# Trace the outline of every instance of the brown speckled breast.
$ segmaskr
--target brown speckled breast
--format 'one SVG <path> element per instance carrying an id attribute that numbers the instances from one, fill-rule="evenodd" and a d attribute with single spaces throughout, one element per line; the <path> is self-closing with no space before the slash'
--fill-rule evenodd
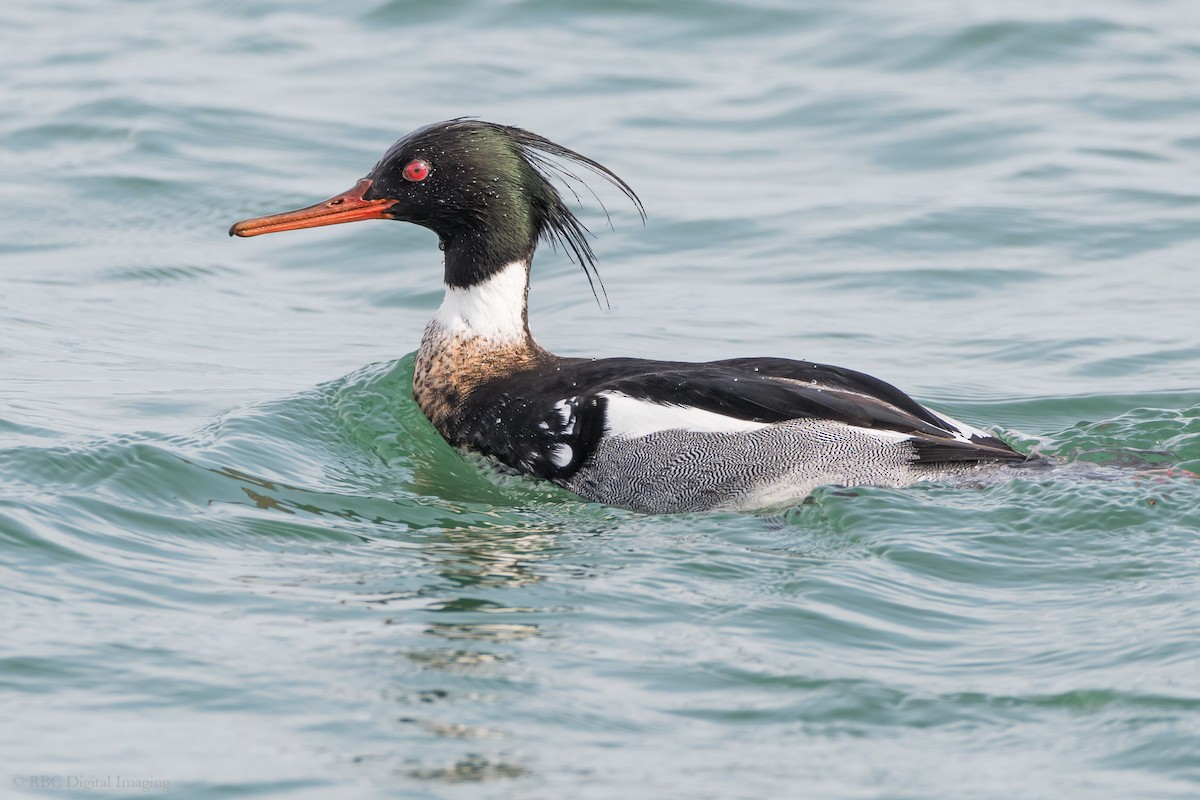
<path id="1" fill-rule="evenodd" d="M 425 330 L 415 363 L 414 376 L 414 395 L 419 407 L 440 433 L 453 445 L 463 444 L 457 424 L 459 412 L 468 396 L 489 382 L 532 367 L 552 357 L 527 334 L 525 340 L 515 344 L 499 345 L 483 338 L 452 335 L 436 322 L 431 322 Z"/>

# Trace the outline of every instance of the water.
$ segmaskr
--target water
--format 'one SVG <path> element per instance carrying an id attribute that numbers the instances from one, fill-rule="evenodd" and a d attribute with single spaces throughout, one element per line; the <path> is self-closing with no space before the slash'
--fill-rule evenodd
<path id="1" fill-rule="evenodd" d="M 649 3 L 449 2 L 49 2 L 8 7 L 0 34 L 0 270 L 0 566 L 5 634 L 0 644 L 0 794 L 17 797 L 542 798 L 1187 798 L 1200 794 L 1200 490 L 1179 468 L 1200 470 L 1198 212 L 1200 16 L 1190 2 Z M 982 489 L 828 490 L 785 514 L 646 517 L 588 504 L 544 484 L 498 479 L 447 449 L 410 399 L 411 353 L 441 294 L 434 237 L 414 227 L 376 223 L 236 241 L 225 236 L 231 221 L 308 204 L 351 186 L 395 138 L 424 123 L 465 114 L 525 126 L 609 164 L 641 193 L 650 221 L 602 189 L 614 230 L 587 198 L 612 311 L 598 309 L 577 269 L 550 251 L 536 263 L 531 316 L 540 341 L 561 354 L 693 358 L 788 354 L 877 373 L 943 411 L 1080 466 Z"/>

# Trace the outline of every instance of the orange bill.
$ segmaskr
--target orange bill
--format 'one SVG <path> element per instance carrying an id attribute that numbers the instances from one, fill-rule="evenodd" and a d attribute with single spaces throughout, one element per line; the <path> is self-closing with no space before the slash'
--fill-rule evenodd
<path id="1" fill-rule="evenodd" d="M 371 180 L 364 178 L 357 183 L 354 188 L 320 203 L 301 209 L 237 222 L 229 230 L 230 236 L 248 237 L 269 233 L 372 219 L 387 219 L 384 212 L 398 201 L 391 199 L 365 200 L 363 196 L 371 185 Z"/>

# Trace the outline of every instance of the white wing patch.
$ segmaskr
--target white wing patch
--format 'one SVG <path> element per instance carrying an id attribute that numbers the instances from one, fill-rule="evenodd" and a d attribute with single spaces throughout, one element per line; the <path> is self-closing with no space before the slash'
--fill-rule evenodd
<path id="1" fill-rule="evenodd" d="M 904 441 L 909 441 L 914 438 L 909 434 L 883 429 L 865 428 L 847 425 L 848 429 L 860 434 L 876 438 L 881 440 L 897 442 Z"/>
<path id="2" fill-rule="evenodd" d="M 570 445 L 560 443 L 555 445 L 550 456 L 552 461 L 557 467 L 562 468 L 570 464 L 574 454 Z"/>
<path id="3" fill-rule="evenodd" d="M 941 420 L 954 430 L 954 439 L 961 442 L 968 443 L 973 443 L 970 437 L 975 437 L 987 439 L 995 438 L 989 434 L 932 409 L 927 409 L 936 417 Z"/>
<path id="4" fill-rule="evenodd" d="M 921 407 L 952 429 L 954 440 L 973 445 L 972 437 L 988 439 L 995 438 L 987 433 L 925 406 Z M 792 383 L 819 391 L 829 391 L 844 394 L 855 395 L 875 399 L 871 395 L 822 384 L 811 383 L 787 378 L 770 378 L 781 382 Z"/>
<path id="5" fill-rule="evenodd" d="M 610 435 L 623 438 L 634 438 L 669 430 L 684 430 L 693 432 L 726 433 L 752 431 L 767 428 L 771 424 L 743 420 L 704 410 L 685 406 L 668 405 L 633 398 L 619 392 L 603 392 L 599 394 L 606 399 L 605 431 Z"/>
<path id="6" fill-rule="evenodd" d="M 574 408 L 573 403 L 576 398 L 570 398 L 556 402 L 554 408 L 560 418 L 562 428 L 564 433 L 574 435 L 577 421 L 574 415 Z"/>

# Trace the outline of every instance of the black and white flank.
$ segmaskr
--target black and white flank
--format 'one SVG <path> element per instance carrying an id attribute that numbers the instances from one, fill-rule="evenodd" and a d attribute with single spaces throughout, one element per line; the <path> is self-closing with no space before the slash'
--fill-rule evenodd
<path id="1" fill-rule="evenodd" d="M 922 480 L 959 478 L 1029 460 L 999 439 L 922 406 L 892 386 L 868 375 L 837 367 L 779 358 L 747 358 L 704 363 L 558 357 L 539 346 L 529 331 L 527 315 L 530 264 L 539 240 L 557 242 L 581 265 L 594 287 L 599 282 L 586 232 L 549 179 L 555 174 L 577 180 L 571 165 L 587 169 L 614 184 L 642 211 L 634 190 L 605 166 L 527 131 L 467 118 L 429 125 L 398 141 L 355 188 L 310 208 L 238 223 L 230 232 L 242 236 L 363 219 L 397 219 L 422 225 L 437 233 L 444 253 L 446 298 L 425 330 L 416 360 L 413 394 L 424 413 L 451 445 L 484 454 L 513 469 L 552 481 L 590 500 L 650 513 L 759 508 L 797 501 L 821 485 L 907 485 Z"/>

